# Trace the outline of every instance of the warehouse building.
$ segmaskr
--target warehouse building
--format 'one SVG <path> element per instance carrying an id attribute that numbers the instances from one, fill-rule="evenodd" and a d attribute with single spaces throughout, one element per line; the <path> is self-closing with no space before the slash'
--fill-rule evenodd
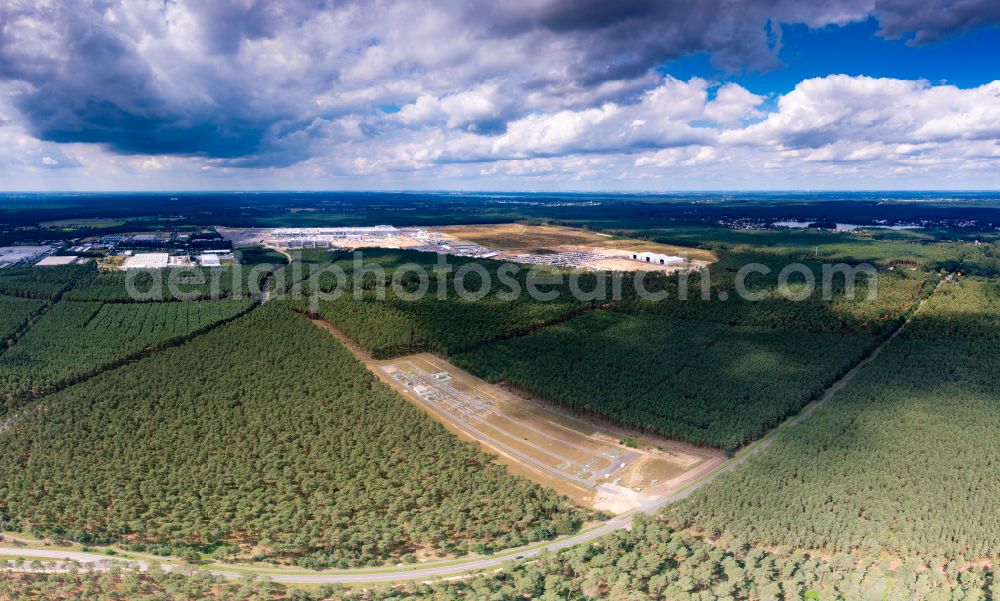
<path id="1" fill-rule="evenodd" d="M 401 235 L 401 230 L 392 226 L 371 226 L 367 227 L 313 228 L 278 228 L 271 231 L 270 236 L 270 244 L 280 248 L 329 248 L 347 243 L 354 243 L 384 239 Z"/>
<path id="2" fill-rule="evenodd" d="M 70 255 L 72 256 L 51 256 L 44 258 L 36 263 L 35 264 L 36 267 L 56 266 L 61 266 L 74 264 L 79 257 Z"/>
<path id="3" fill-rule="evenodd" d="M 677 256 L 654 253 L 646 252 L 634 253 L 630 256 L 633 260 L 660 265 L 671 265 L 684 262 L 682 258 Z"/>
<path id="4" fill-rule="evenodd" d="M 168 267 L 169 261 L 169 253 L 138 253 L 127 258 L 122 267 L 126 271 L 134 269 L 158 269 Z"/>
<path id="5" fill-rule="evenodd" d="M 0 247 L 0 268 L 4 268 L 24 263 L 29 263 L 39 258 L 51 250 L 52 246 L 11 246 L 9 247 Z"/>
<path id="6" fill-rule="evenodd" d="M 202 267 L 220 267 L 221 265 L 219 255 L 215 254 L 203 254 L 198 257 L 198 261 L 199 261 Z"/>

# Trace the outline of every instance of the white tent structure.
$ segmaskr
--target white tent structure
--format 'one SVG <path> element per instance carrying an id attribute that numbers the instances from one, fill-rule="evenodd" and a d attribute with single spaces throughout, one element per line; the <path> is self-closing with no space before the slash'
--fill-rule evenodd
<path id="1" fill-rule="evenodd" d="M 646 252 L 634 253 L 631 256 L 632 259 L 637 261 L 659 265 L 672 265 L 682 263 L 683 259 L 677 256 L 654 253 Z"/>

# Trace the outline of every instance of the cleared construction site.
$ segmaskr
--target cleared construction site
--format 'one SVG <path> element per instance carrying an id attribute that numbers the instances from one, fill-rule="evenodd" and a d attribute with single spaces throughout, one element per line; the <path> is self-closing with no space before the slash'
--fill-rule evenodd
<path id="1" fill-rule="evenodd" d="M 223 237 L 235 246 L 264 246 L 285 252 L 307 249 L 359 249 L 368 248 L 407 249 L 461 257 L 492 259 L 527 265 L 538 265 L 594 271 L 657 271 L 670 273 L 704 267 L 715 258 L 706 251 L 678 247 L 640 240 L 624 239 L 574 228 L 518 224 L 489 224 L 419 228 L 384 225 L 363 227 L 311 228 L 216 228 Z"/>
<path id="2" fill-rule="evenodd" d="M 650 505 L 719 464 L 723 458 L 716 453 L 662 440 L 636 439 L 567 415 L 488 383 L 431 354 L 418 354 L 372 364 L 381 378 L 452 430 L 480 443 L 497 453 L 511 470 L 594 508 L 617 513 Z"/>

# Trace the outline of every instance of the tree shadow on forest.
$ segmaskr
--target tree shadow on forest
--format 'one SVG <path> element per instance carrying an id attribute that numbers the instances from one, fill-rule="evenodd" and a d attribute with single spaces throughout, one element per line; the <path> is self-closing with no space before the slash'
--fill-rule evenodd
<path id="1" fill-rule="evenodd" d="M 1000 449 L 1000 391 L 995 384 L 1000 362 L 992 343 L 997 332 L 984 332 L 980 339 L 951 340 L 940 316 L 921 315 L 835 396 L 800 423 L 783 431 L 773 444 L 693 499 L 690 507 L 679 511 L 699 527 L 719 530 L 759 544 L 785 544 L 838 551 L 856 550 L 904 556 L 916 554 L 928 560 L 937 555 L 969 560 L 986 558 L 1000 546 L 1000 520 L 995 511 L 995 500 L 1000 494 L 1000 481 L 993 476 Z M 964 324 L 971 332 L 985 315 L 975 313 Z"/>

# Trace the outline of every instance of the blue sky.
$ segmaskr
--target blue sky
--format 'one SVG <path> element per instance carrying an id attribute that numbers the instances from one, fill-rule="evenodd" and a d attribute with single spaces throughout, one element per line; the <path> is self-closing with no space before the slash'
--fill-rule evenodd
<path id="1" fill-rule="evenodd" d="M 916 45 L 906 43 L 913 35 L 892 41 L 876 34 L 879 28 L 875 18 L 840 26 L 832 25 L 813 30 L 802 24 L 784 26 L 783 45 L 778 55 L 781 65 L 764 71 L 744 68 L 734 71 L 713 67 L 710 54 L 703 52 L 692 54 L 668 62 L 658 67 L 657 71 L 682 79 L 694 77 L 732 81 L 752 90 L 774 94 L 783 94 L 791 91 L 801 80 L 835 74 L 908 79 L 923 79 L 933 82 L 945 82 L 964 88 L 982 85 L 1000 77 L 1000 27 L 984 27 L 962 34 L 957 34 L 933 43 Z"/>
<path id="2" fill-rule="evenodd" d="M 44 0 L 0 4 L 0 188 L 12 190 L 310 189 L 613 190 L 806 189 L 1000 189 L 1000 62 L 1000 3 L 990 0 L 832 0 L 816 4 L 790 0 L 622 0 L 526 0 L 522 1 L 390 0 L 328 3 L 311 0 L 176 0 Z"/>

